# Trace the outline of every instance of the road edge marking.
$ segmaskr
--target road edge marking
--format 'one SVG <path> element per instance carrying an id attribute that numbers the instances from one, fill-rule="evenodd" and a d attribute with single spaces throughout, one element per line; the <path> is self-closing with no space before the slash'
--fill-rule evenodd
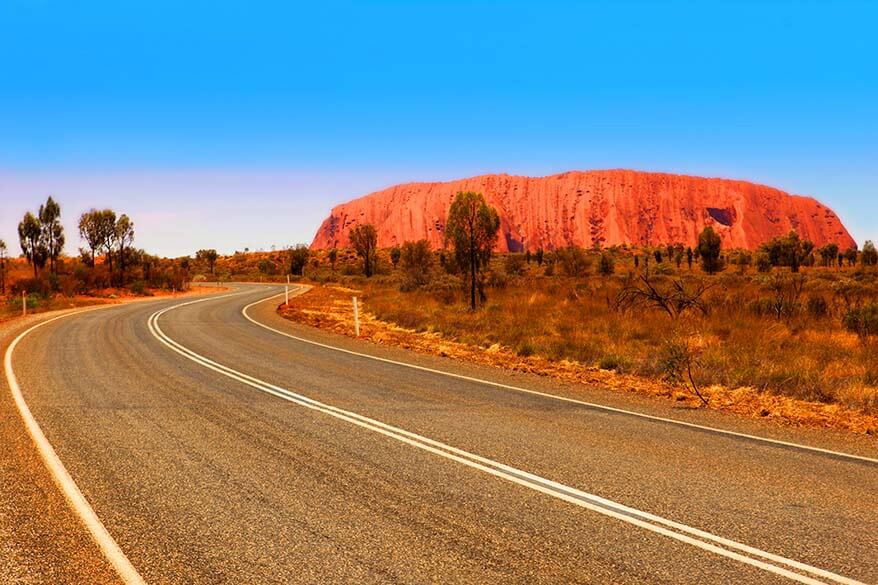
<path id="1" fill-rule="evenodd" d="M 689 428 L 712 433 L 736 437 L 758 442 L 762 442 L 803 451 L 809 451 L 844 459 L 851 459 L 878 465 L 878 458 L 869 457 L 771 438 L 658 416 L 585 401 L 558 395 L 468 376 L 359 352 L 315 341 L 285 332 L 255 320 L 246 311 L 252 307 L 283 295 L 279 293 L 251 303 L 242 309 L 242 314 L 247 320 L 260 327 L 286 337 L 308 344 L 364 358 L 480 384 L 580 405 L 590 408 Z"/>
<path id="2" fill-rule="evenodd" d="M 823 583 L 809 575 L 819 576 L 841 584 L 852 585 L 864 585 L 859 581 L 816 567 L 790 559 L 646 512 L 619 503 L 533 474 L 359 414 L 330 405 L 264 381 L 214 361 L 190 349 L 168 336 L 159 326 L 159 318 L 167 312 L 212 299 L 199 299 L 158 310 L 148 319 L 148 328 L 154 337 L 173 351 L 200 365 L 265 393 L 384 435 L 404 443 L 567 502 L 719 555 L 792 580 L 811 585 Z M 793 568 L 808 574 L 792 572 Z"/>
<path id="3" fill-rule="evenodd" d="M 4 356 L 4 366 L 5 376 L 18 411 L 54 482 L 62 492 L 73 511 L 79 518 L 105 557 L 110 563 L 126 585 L 145 585 L 145 581 L 107 530 L 63 464 L 33 415 L 24 398 L 12 365 L 12 355 L 19 342 L 32 332 L 55 321 L 95 310 L 114 307 L 119 305 L 109 305 L 104 307 L 92 308 L 72 312 L 42 321 L 20 333 L 9 345 Z"/>

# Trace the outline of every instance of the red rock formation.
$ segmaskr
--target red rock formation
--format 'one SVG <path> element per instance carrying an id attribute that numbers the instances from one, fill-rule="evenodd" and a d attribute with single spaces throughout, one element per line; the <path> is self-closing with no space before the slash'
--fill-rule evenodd
<path id="1" fill-rule="evenodd" d="M 855 242 L 833 211 L 810 197 L 794 196 L 773 188 L 742 181 L 620 170 L 572 172 L 540 178 L 500 175 L 487 175 L 443 183 L 412 183 L 398 185 L 337 206 L 319 228 L 311 246 L 316 249 L 348 246 L 348 233 L 356 224 L 375 224 L 381 248 L 411 240 L 428 239 L 436 249 L 442 245 L 444 224 L 451 200 L 456 192 L 470 190 L 481 192 L 500 215 L 501 227 L 497 249 L 501 251 L 562 247 L 572 244 L 581 246 L 626 244 L 655 245 L 681 242 L 691 246 L 705 226 L 712 225 L 728 248 L 753 248 L 793 229 L 819 246 L 834 241 L 844 250 Z"/>

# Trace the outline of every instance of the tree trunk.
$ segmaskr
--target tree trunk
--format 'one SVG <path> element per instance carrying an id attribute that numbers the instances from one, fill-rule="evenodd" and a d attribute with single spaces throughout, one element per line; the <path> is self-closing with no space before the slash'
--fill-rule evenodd
<path id="1" fill-rule="evenodd" d="M 120 256 L 119 263 L 120 261 L 120 275 L 119 279 L 120 287 L 123 287 L 125 282 L 125 272 L 124 251 L 124 247 L 120 246 L 119 252 Z"/>
<path id="2" fill-rule="evenodd" d="M 471 291 L 470 299 L 471 303 L 471 310 L 474 311 L 476 310 L 476 261 L 475 251 L 471 249 L 470 259 L 471 271 Z"/>

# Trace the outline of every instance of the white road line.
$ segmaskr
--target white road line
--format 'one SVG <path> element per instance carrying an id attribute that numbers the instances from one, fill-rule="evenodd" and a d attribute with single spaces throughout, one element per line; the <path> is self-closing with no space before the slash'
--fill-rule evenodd
<path id="1" fill-rule="evenodd" d="M 244 307 L 242 313 L 247 320 L 258 326 L 283 336 L 308 344 L 355 356 L 413 369 L 494 387 L 580 405 L 595 409 L 642 418 L 674 425 L 786 447 L 849 459 L 878 464 L 878 458 L 874 458 L 775 439 L 663 417 L 613 407 L 491 381 L 371 355 L 326 344 L 297 336 L 272 327 L 257 321 L 246 312 L 252 307 L 283 295 L 280 293 L 254 302 Z"/>
<path id="2" fill-rule="evenodd" d="M 627 506 L 477 455 L 379 421 L 317 401 L 308 397 L 274 385 L 214 361 L 184 346 L 164 333 L 159 324 L 160 317 L 166 313 L 181 307 L 207 301 L 213 299 L 200 299 L 169 307 L 153 313 L 147 325 L 155 338 L 175 352 L 200 365 L 258 390 L 394 439 L 414 447 L 590 510 L 722 556 L 801 583 L 811 584 L 824 583 L 815 577 L 846 585 L 863 585 L 858 581 L 815 567 L 777 555 Z"/>
<path id="3" fill-rule="evenodd" d="M 75 513 L 79 517 L 106 558 L 127 585 L 144 585 L 144 580 L 106 529 L 62 463 L 26 404 L 12 366 L 13 351 L 21 340 L 33 331 L 58 320 L 96 309 L 88 309 L 84 311 L 77 311 L 49 319 L 31 327 L 22 333 L 9 345 L 4 358 L 5 375 L 18 410 L 40 454 L 54 481 L 66 498 Z"/>

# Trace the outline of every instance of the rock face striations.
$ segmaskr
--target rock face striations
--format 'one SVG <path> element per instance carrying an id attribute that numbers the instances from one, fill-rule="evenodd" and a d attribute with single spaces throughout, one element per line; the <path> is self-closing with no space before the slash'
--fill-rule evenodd
<path id="1" fill-rule="evenodd" d="M 504 175 L 488 175 L 441 183 L 411 183 L 394 186 L 335 207 L 319 229 L 310 247 L 317 249 L 348 246 L 348 231 L 358 224 L 373 224 L 377 229 L 379 247 L 387 247 L 411 240 L 428 239 L 435 249 L 442 246 L 446 216 L 453 196 L 460 191 L 480 191 L 501 216 L 501 226 L 497 247 L 498 251 L 520 251 L 539 248 L 555 249 L 569 245 L 583 246 L 627 244 L 648 245 L 683 243 L 692 246 L 705 226 L 714 226 L 727 248 L 755 248 L 772 238 L 794 229 L 818 246 L 834 241 L 844 250 L 855 242 L 834 212 L 811 197 L 791 195 L 773 188 L 742 181 L 620 170 L 601 171 L 571 172 L 539 178 Z"/>

